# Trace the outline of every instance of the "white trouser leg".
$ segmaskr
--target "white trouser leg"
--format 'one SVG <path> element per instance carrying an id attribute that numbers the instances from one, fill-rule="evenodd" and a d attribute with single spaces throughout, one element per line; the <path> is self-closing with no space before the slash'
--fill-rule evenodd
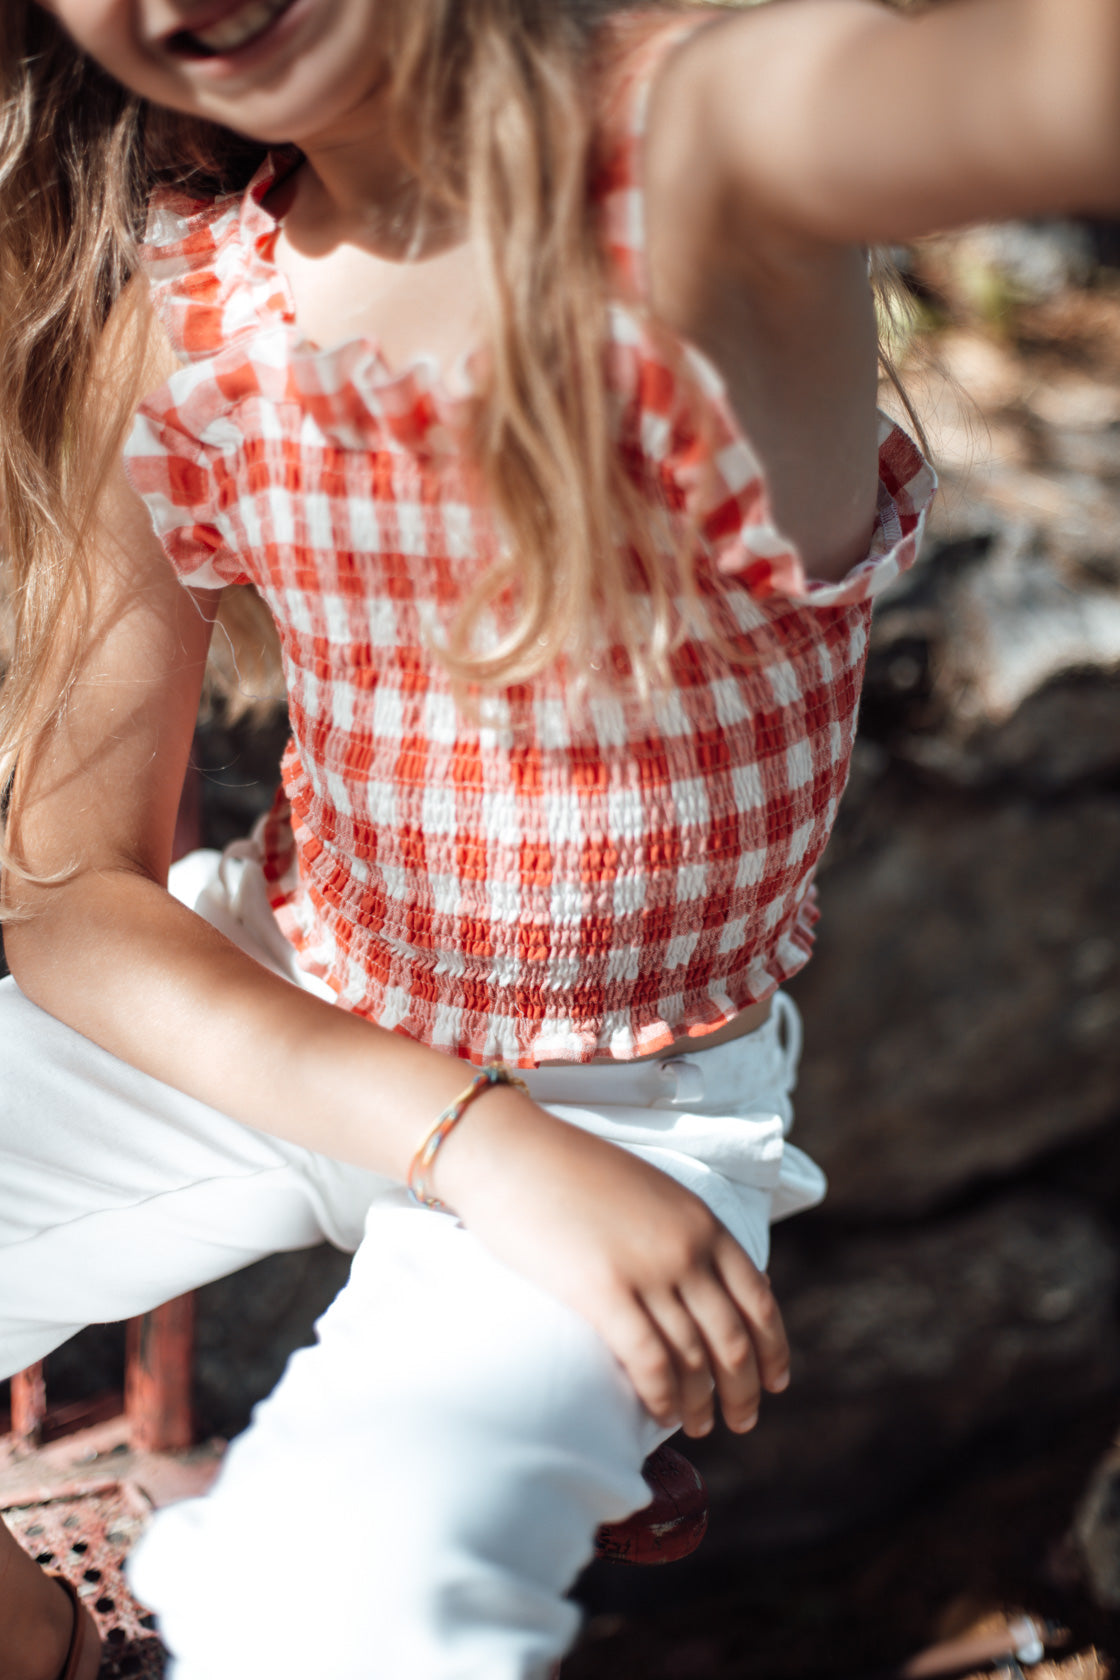
<path id="1" fill-rule="evenodd" d="M 273 1142 L 125 1065 L 28 1002 L 11 979 L 0 982 L 0 1036 L 4 1067 L 0 1080 L 0 1379 L 39 1359 L 87 1323 L 127 1318 L 277 1250 L 307 1246 L 323 1239 L 315 1202 L 290 1156 Z"/>
<path id="2" fill-rule="evenodd" d="M 380 1206 L 372 1209 L 349 1283 L 321 1321 L 318 1344 L 295 1355 L 273 1397 L 257 1408 L 251 1429 L 233 1446 L 214 1492 L 161 1514 L 132 1563 L 133 1585 L 158 1616 L 174 1657 L 173 1680 L 308 1680 L 538 1680 L 571 1643 L 579 1617 L 563 1595 L 590 1553 L 595 1527 L 646 1502 L 639 1465 L 664 1433 L 649 1418 L 600 1338 L 574 1313 L 504 1267 L 448 1216 Z"/>
<path id="3" fill-rule="evenodd" d="M 350 1281 L 322 1321 L 318 1346 L 299 1353 L 230 1456 L 211 1496 L 161 1514 L 133 1564 L 133 1585 L 157 1613 L 175 1659 L 171 1680 L 240 1680 L 245 1673 L 300 1680 L 310 1673 L 351 1680 L 542 1680 L 573 1638 L 578 1617 L 563 1595 L 591 1551 L 595 1529 L 646 1501 L 639 1465 L 663 1434 L 643 1410 L 605 1344 L 579 1317 L 500 1264 L 449 1217 L 378 1202 L 370 1210 Z M 550 1068 L 530 1075 L 530 1087 L 560 1115 L 660 1163 L 709 1201 L 760 1265 L 765 1257 L 769 1219 L 819 1197 L 821 1175 L 785 1139 L 797 1046 L 796 1015 L 784 1002 L 767 1030 L 668 1066 Z"/>
<path id="4" fill-rule="evenodd" d="M 389 1181 L 266 1137 L 132 1068 L 35 1006 L 6 978 L 0 989 L 0 1380 L 41 1358 L 87 1323 L 127 1318 L 273 1252 L 309 1246 L 327 1237 L 343 1247 L 356 1247 L 368 1202 L 378 1193 L 393 1192 Z M 285 972 L 262 883 L 252 878 L 254 917 L 243 917 L 239 895 L 228 892 L 217 854 L 199 852 L 172 870 L 172 890 L 260 961 Z"/>

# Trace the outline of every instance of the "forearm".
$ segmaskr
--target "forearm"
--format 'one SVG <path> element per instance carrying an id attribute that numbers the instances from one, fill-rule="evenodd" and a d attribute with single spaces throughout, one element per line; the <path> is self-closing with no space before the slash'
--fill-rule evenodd
<path id="1" fill-rule="evenodd" d="M 7 954 L 17 983 L 34 1002 L 129 1064 L 257 1129 L 401 1180 L 424 1133 L 470 1077 L 466 1065 L 347 1013 L 294 987 L 255 962 L 149 879 L 124 870 L 84 874 L 63 888 L 39 890 L 34 918 L 6 929 Z M 514 1090 L 486 1099 L 532 1106 Z"/>
<path id="2" fill-rule="evenodd" d="M 880 67 L 893 80 L 894 134 L 914 155 L 912 207 L 882 205 L 893 227 L 914 218 L 913 232 L 971 221 L 1037 214 L 1103 211 L 1120 203 L 1120 7 L 1115 0 L 949 0 L 900 25 L 896 58 Z M 889 42 L 884 34 L 873 50 L 886 60 Z"/>
<path id="3" fill-rule="evenodd" d="M 706 137 L 717 201 L 742 242 L 760 227 L 831 243 L 888 243 L 976 221 L 1049 213 L 1110 212 L 1120 206 L 1120 0 L 941 0 L 914 15 L 899 14 L 880 0 L 777 0 L 705 30 L 684 70 Z"/>
<path id="4" fill-rule="evenodd" d="M 1120 208 L 1120 0 L 983 0 L 990 9 L 987 30 L 995 76 L 1009 47 L 1016 55 L 1009 65 L 1017 74 L 1020 121 L 1014 122 L 1014 109 L 1010 112 L 1012 131 L 1007 137 L 1009 152 L 1037 135 L 1039 181 L 1034 189 L 1050 201 L 1024 208 L 1107 213 Z"/>
<path id="5" fill-rule="evenodd" d="M 252 961 L 145 875 L 115 869 L 84 873 L 63 889 L 34 889 L 40 908 L 32 921 L 10 925 L 7 940 L 14 975 L 31 999 L 125 1061 L 254 1128 L 402 1180 L 421 1139 L 470 1078 L 464 1064 L 363 1021 L 300 990 Z M 433 1185 L 499 1260 L 572 1307 L 599 1330 L 654 1416 L 702 1435 L 712 1424 L 714 1390 L 732 1428 L 749 1429 L 757 1418 L 760 1385 L 778 1391 L 788 1380 L 788 1347 L 769 1285 L 702 1202 L 658 1169 L 548 1113 L 512 1086 L 488 1089 L 450 1136 L 438 1159 Z"/>
<path id="6" fill-rule="evenodd" d="M 927 199 L 919 172 L 914 210 L 924 227 L 1031 214 L 1103 211 L 1120 205 L 1120 4 L 1115 0 L 948 0 L 904 27 L 909 38 L 898 68 L 899 133 L 905 133 L 908 100 L 911 131 L 931 162 Z"/>

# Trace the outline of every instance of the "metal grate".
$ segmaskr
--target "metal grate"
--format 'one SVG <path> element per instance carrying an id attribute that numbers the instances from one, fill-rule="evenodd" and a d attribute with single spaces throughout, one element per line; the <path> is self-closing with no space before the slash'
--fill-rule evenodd
<path id="1" fill-rule="evenodd" d="M 105 1652 L 98 1680 L 162 1680 L 167 1658 L 151 1617 L 131 1596 L 123 1575 L 124 1560 L 146 1525 L 151 1512 L 150 1503 L 136 1487 L 116 1481 L 41 1502 L 6 1507 L 3 1517 L 19 1542 L 43 1566 L 69 1578 L 98 1625 Z"/>

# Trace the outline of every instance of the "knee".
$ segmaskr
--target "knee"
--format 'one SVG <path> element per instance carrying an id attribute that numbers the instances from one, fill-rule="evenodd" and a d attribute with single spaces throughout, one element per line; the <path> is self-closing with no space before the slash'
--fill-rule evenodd
<path id="1" fill-rule="evenodd" d="M 350 1645 L 331 1673 L 512 1676 L 542 1673 L 575 1633 L 575 1613 L 564 1596 L 590 1554 L 597 1526 L 646 1502 L 640 1468 L 651 1426 L 603 1342 L 580 1319 L 489 1259 L 482 1264 L 465 1232 L 449 1245 L 463 1260 L 457 1271 L 443 1268 L 437 1292 L 425 1284 L 422 1269 L 370 1249 L 358 1258 L 351 1282 L 321 1323 L 319 1345 L 296 1355 L 274 1397 L 259 1408 L 250 1431 L 233 1448 L 211 1499 L 162 1515 L 136 1566 L 136 1585 L 162 1617 L 175 1654 L 214 1648 L 240 1622 L 280 1627 L 287 1651 L 314 1651 L 326 1625 Z M 272 1557 L 269 1535 L 283 1537 Z M 375 1648 L 383 1666 L 368 1667 Z"/>
<path id="2" fill-rule="evenodd" d="M 157 1614 L 180 1680 L 240 1680 L 245 1673 L 267 1672 L 276 1680 L 322 1672 L 343 1680 L 421 1673 L 428 1680 L 518 1680 L 545 1673 L 571 1643 L 579 1617 L 564 1595 L 589 1549 L 585 1525 L 550 1507 L 546 1487 L 526 1476 L 515 1491 L 500 1467 L 484 1466 L 482 1449 L 452 1457 L 439 1439 L 428 1439 L 418 1418 L 412 1440 L 380 1436 L 377 1449 L 352 1454 L 352 1443 L 326 1442 L 284 1465 L 273 1461 L 267 1484 L 239 1463 L 236 1445 L 218 1487 L 208 1499 L 161 1513 L 132 1562 L 132 1585 Z"/>
<path id="3" fill-rule="evenodd" d="M 365 1242 L 346 1289 L 320 1323 L 318 1345 L 295 1356 L 276 1391 L 232 1450 L 211 1499 L 161 1514 L 133 1569 L 139 1593 L 160 1613 L 182 1680 L 196 1680 L 189 1653 L 237 1647 L 240 1625 L 255 1628 L 254 1665 L 263 1665 L 260 1629 L 278 1630 L 268 1652 L 270 1674 L 304 1673 L 293 1653 L 340 1677 L 403 1673 L 496 1680 L 544 1673 L 573 1637 L 576 1614 L 563 1596 L 590 1555 L 598 1523 L 627 1514 L 647 1499 L 639 1468 L 653 1428 L 607 1348 L 583 1321 L 489 1258 L 465 1231 L 418 1216 L 388 1243 Z M 321 1662 L 325 1628 L 334 1661 Z"/>

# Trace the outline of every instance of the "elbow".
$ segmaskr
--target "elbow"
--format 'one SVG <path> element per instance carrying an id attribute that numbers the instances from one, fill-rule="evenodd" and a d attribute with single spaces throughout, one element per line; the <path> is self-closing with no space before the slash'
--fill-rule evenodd
<path id="1" fill-rule="evenodd" d="M 2 932 L 4 957 L 13 979 L 26 996 L 50 1010 L 57 988 L 66 989 L 67 976 L 87 945 L 95 944 L 98 916 L 104 914 L 100 902 L 108 888 L 111 908 L 119 916 L 128 900 L 118 905 L 113 881 L 115 877 L 147 877 L 148 872 L 130 866 L 101 868 L 78 865 L 48 877 L 9 874 L 4 883 Z"/>
<path id="2" fill-rule="evenodd" d="M 43 941 L 39 938 L 33 921 L 12 921 L 6 919 L 2 928 L 4 965 L 20 990 L 34 1001 L 36 986 L 36 977 L 40 970 L 43 953 Z"/>
<path id="3" fill-rule="evenodd" d="M 57 943 L 59 920 L 51 900 L 51 889 L 40 886 L 29 892 L 5 893 L 5 917 L 2 928 L 4 958 L 9 972 L 22 992 L 34 1000 L 38 982 L 44 971 L 57 965 L 58 956 Z"/>

